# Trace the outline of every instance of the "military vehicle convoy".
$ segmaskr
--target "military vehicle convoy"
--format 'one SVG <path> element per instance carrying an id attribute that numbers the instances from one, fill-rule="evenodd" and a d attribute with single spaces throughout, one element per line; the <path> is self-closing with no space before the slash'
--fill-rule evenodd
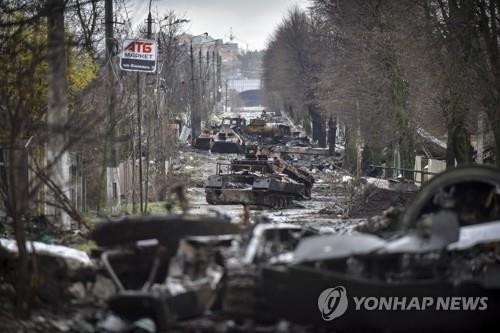
<path id="1" fill-rule="evenodd" d="M 314 179 L 308 172 L 295 167 L 289 163 L 284 161 L 276 154 L 272 154 L 268 151 L 265 152 L 254 147 L 250 147 L 247 152 L 246 158 L 232 160 L 230 164 L 217 163 L 216 174 L 209 176 L 205 188 L 207 202 L 211 204 L 239 204 L 254 205 L 278 208 L 286 208 L 294 199 L 301 200 L 310 198 Z"/>
<path id="2" fill-rule="evenodd" d="M 218 153 L 243 153 L 244 149 L 245 143 L 260 143 L 265 142 L 271 144 L 280 143 L 284 143 L 297 138 L 292 136 L 291 126 L 282 123 L 279 119 L 269 116 L 264 110 L 262 117 L 253 119 L 247 124 L 246 119 L 240 116 L 236 117 L 227 117 L 223 118 L 220 124 L 204 129 L 200 135 L 194 141 L 193 146 L 198 149 L 209 150 Z"/>
<path id="3" fill-rule="evenodd" d="M 245 143 L 242 137 L 237 133 L 241 133 L 242 129 L 246 124 L 246 120 L 241 117 L 224 117 L 220 125 L 213 125 L 203 129 L 201 134 L 193 141 L 193 147 L 204 150 L 210 150 L 217 153 L 243 153 Z"/>

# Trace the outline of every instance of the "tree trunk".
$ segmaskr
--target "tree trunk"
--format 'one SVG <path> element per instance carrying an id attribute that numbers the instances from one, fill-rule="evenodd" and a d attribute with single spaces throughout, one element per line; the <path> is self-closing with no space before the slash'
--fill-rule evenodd
<path id="1" fill-rule="evenodd" d="M 317 141 L 319 146 L 324 148 L 325 146 L 326 148 L 326 133 L 324 123 L 322 118 L 318 111 L 316 110 L 314 106 L 309 106 L 309 112 L 311 117 L 312 123 L 312 133 L 313 141 Z"/>
<path id="2" fill-rule="evenodd" d="M 15 151 L 17 133 L 12 133 L 13 138 L 10 143 L 9 156 L 9 169 L 8 199 L 9 197 L 8 211 L 13 220 L 15 237 L 18 248 L 18 252 L 17 271 L 15 284 L 16 294 L 16 305 L 17 315 L 21 317 L 27 317 L 30 309 L 31 291 L 31 275 L 29 269 L 29 257 L 26 246 L 26 234 L 23 216 L 26 212 L 21 210 L 27 203 L 23 201 L 22 191 L 19 190 L 22 171 L 21 154 Z M 27 172 L 27 169 L 23 171 Z"/>
<path id="3" fill-rule="evenodd" d="M 446 162 L 447 168 L 454 167 L 456 160 L 457 165 L 472 163 L 473 162 L 472 157 L 473 149 L 470 140 L 470 136 L 465 126 L 465 121 L 461 118 L 462 110 L 451 110 L 449 119 L 448 120 L 448 136 L 447 145 Z"/>
<path id="4" fill-rule="evenodd" d="M 67 195 L 69 182 L 69 154 L 65 151 L 67 140 L 66 128 L 68 121 L 66 68 L 65 45 L 64 14 L 65 0 L 48 0 L 49 13 L 48 22 L 48 55 L 47 59 L 48 65 L 48 99 L 47 122 L 49 130 L 51 131 L 48 142 L 48 165 L 52 166 L 49 171 L 54 184 L 59 188 L 63 195 Z M 50 213 L 53 215 L 56 222 L 65 228 L 70 228 L 70 220 L 68 214 L 62 209 L 58 207 L 49 206 Z M 54 193 L 51 193 L 51 200 L 56 201 L 58 196 Z"/>
<path id="5" fill-rule="evenodd" d="M 132 174 L 131 176 L 132 180 L 131 184 L 132 188 L 132 213 L 135 214 L 137 213 L 137 204 L 136 183 L 136 163 L 137 157 L 136 150 L 136 146 L 134 136 L 135 138 L 135 133 L 134 129 L 135 125 L 133 122 L 130 126 L 130 131 L 131 143 L 130 143 L 132 151 Z"/>
<path id="6" fill-rule="evenodd" d="M 353 174 L 357 174 L 358 165 L 357 167 L 358 157 L 358 143 L 359 138 L 357 136 L 357 132 L 346 126 L 345 129 L 345 147 L 344 168 L 349 171 Z"/>
<path id="7" fill-rule="evenodd" d="M 191 41 L 190 52 L 191 74 L 190 95 L 191 129 L 191 140 L 193 145 L 195 140 L 201 133 L 201 117 L 199 107 L 199 96 L 198 89 L 196 89 L 197 85 L 195 81 L 195 77 L 194 58 L 192 42 Z M 225 106 L 227 111 L 228 89 L 227 82 L 226 83 L 226 102 Z"/>
<path id="8" fill-rule="evenodd" d="M 121 194 L 118 174 L 119 174 L 118 168 L 119 164 L 117 147 L 116 143 L 117 131 L 115 109 L 116 97 L 114 68 L 113 45 L 114 41 L 113 22 L 113 0 L 105 0 L 105 31 L 106 41 L 105 45 L 106 49 L 106 104 L 108 112 L 108 126 L 105 145 L 106 145 L 106 177 L 105 181 L 106 187 L 106 205 L 110 213 L 117 213 L 121 203 L 120 198 Z"/>
<path id="9" fill-rule="evenodd" d="M 330 157 L 335 155 L 336 137 L 337 125 L 336 121 L 331 118 L 333 117 L 330 117 L 328 124 L 328 139 L 329 153 Z"/>
<path id="10" fill-rule="evenodd" d="M 500 110 L 495 109 L 491 111 L 488 115 L 491 123 L 491 127 L 493 132 L 494 137 L 495 149 L 495 165 L 500 166 Z"/>

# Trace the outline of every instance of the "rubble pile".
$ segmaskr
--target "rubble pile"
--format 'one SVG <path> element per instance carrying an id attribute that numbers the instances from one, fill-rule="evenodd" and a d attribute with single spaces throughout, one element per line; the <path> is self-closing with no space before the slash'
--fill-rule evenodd
<path id="1" fill-rule="evenodd" d="M 349 204 L 348 216 L 355 218 L 364 217 L 370 217 L 381 214 L 382 212 L 391 208 L 400 209 L 404 208 L 412 198 L 413 192 L 396 191 L 385 188 L 381 188 L 371 184 L 368 184 L 360 186 L 355 190 Z"/>

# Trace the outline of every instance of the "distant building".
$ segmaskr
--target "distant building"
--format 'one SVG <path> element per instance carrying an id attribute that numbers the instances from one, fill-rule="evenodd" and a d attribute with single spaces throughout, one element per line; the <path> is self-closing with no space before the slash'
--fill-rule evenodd
<path id="1" fill-rule="evenodd" d="M 237 52 L 239 52 L 239 48 L 238 43 L 230 42 L 228 43 L 224 43 L 224 47 L 229 50 Z"/>
<path id="2" fill-rule="evenodd" d="M 228 89 L 236 90 L 236 91 L 240 93 L 244 91 L 253 90 L 259 90 L 261 87 L 261 80 L 259 79 L 229 79 L 228 82 Z"/>

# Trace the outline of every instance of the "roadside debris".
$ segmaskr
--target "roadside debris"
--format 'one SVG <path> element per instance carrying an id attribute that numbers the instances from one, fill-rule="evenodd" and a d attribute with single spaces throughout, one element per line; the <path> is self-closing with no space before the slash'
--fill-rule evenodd
<path id="1" fill-rule="evenodd" d="M 100 294 L 97 304 L 102 304 L 85 315 L 71 319 L 49 319 L 50 324 L 40 326 L 53 331 L 108 332 L 247 331 L 280 331 L 285 332 L 375 330 L 407 331 L 407 321 L 418 318 L 415 328 L 421 331 L 450 328 L 462 331 L 487 331 L 498 328 L 496 319 L 500 306 L 500 218 L 497 214 L 499 171 L 487 167 L 468 171 L 475 177 L 464 179 L 462 172 L 452 170 L 436 177 L 434 181 L 420 190 L 406 209 L 388 208 L 380 218 L 373 217 L 346 234 L 302 224 L 274 223 L 266 219 L 256 220 L 246 216 L 246 224 L 238 224 L 221 214 L 192 215 L 188 212 L 161 216 L 124 217 L 99 223 L 90 235 L 98 247 L 92 254 L 92 261 L 79 253 L 66 257 L 66 249 L 34 245 L 38 252 L 59 258 L 76 259 L 93 268 L 87 275 L 75 275 L 66 284 L 69 297 L 80 304 L 88 304 Z M 352 303 L 343 315 L 334 321 L 324 321 L 318 311 L 318 295 L 331 286 L 343 286 L 351 297 L 372 297 L 376 298 L 405 297 L 409 299 L 416 297 L 487 297 L 488 306 L 480 311 L 407 311 L 403 309 L 385 312 L 383 321 L 367 309 L 356 310 Z M 273 164 L 258 157 L 268 156 L 262 151 L 256 151 L 254 162 L 267 162 L 260 165 L 273 170 Z M 11 241 L 1 240 L 1 248 L 15 255 Z M 235 172 L 248 171 L 244 164 L 234 163 Z M 354 180 L 346 176 L 336 175 L 347 184 L 355 184 Z M 475 197 L 464 197 L 458 189 L 470 191 Z M 409 212 L 417 218 L 412 224 L 407 222 Z M 294 171 L 281 166 L 281 174 Z"/>
<path id="2" fill-rule="evenodd" d="M 82 280 L 91 279 L 95 271 L 94 265 L 86 253 L 72 248 L 58 245 L 51 245 L 38 242 L 26 242 L 27 251 L 32 254 L 31 259 L 31 263 L 36 269 L 36 276 L 34 284 L 35 288 L 36 296 L 45 302 L 54 305 L 61 304 L 63 298 L 72 296 L 72 288 L 74 284 Z M 18 250 L 16 241 L 8 239 L 0 239 L 0 262 L 3 269 L 2 280 L 12 286 L 15 286 L 16 276 L 16 268 L 18 257 Z"/>
<path id="3" fill-rule="evenodd" d="M 490 331 L 499 329 L 494 315 L 500 310 L 500 259 L 498 255 L 500 243 L 500 221 L 469 226 L 459 227 L 456 213 L 442 211 L 424 216 L 414 229 L 393 239 L 386 240 L 373 235 L 359 234 L 348 235 L 314 236 L 301 241 L 293 255 L 294 259 L 291 265 L 266 265 L 262 272 L 262 291 L 270 308 L 279 317 L 302 324 L 313 325 L 339 331 L 388 329 L 399 332 L 408 331 L 407 322 L 412 319 L 412 330 L 421 331 L 441 330 L 462 331 Z M 384 312 L 384 321 L 365 308 L 356 312 L 352 307 L 341 317 L 332 322 L 322 321 L 315 302 L 322 291 L 333 286 L 344 286 L 350 297 L 366 297 L 387 298 L 405 296 L 407 300 L 416 297 L 488 297 L 488 306 L 481 311 L 458 312 L 420 311 L 406 311 L 402 309 Z M 301 289 L 300 293 L 289 292 Z"/>
<path id="4" fill-rule="evenodd" d="M 92 262 L 86 253 L 69 247 L 57 245 L 52 245 L 39 242 L 27 242 L 26 245 L 28 252 L 42 256 L 46 256 L 60 259 L 64 262 L 68 269 L 72 271 L 92 266 Z M 4 239 L 0 238 L 0 247 L 7 252 L 10 257 L 17 257 L 18 250 L 16 240 Z"/>
<path id="5" fill-rule="evenodd" d="M 125 333 L 140 321 L 151 320 L 155 331 L 161 332 L 172 330 L 182 321 L 206 315 L 210 312 L 218 313 L 217 320 L 222 321 L 226 318 L 242 318 L 255 316 L 258 304 L 251 301 L 256 299 L 258 271 L 254 269 L 265 262 L 287 262 L 287 256 L 297 245 L 300 239 L 318 233 L 296 225 L 260 223 L 245 230 L 238 225 L 229 223 L 226 219 L 208 221 L 206 216 L 187 216 L 155 217 L 151 220 L 138 218 L 107 223 L 106 227 L 93 234 L 97 243 L 103 247 L 101 258 L 104 267 L 115 283 L 118 292 L 108 300 L 110 312 L 99 325 L 102 329 L 111 326 L 110 322 L 120 322 L 116 326 L 122 327 Z M 128 232 L 135 228 L 148 230 L 136 235 L 133 241 L 129 236 L 113 238 L 113 243 L 101 237 L 108 232 L 109 228 L 126 230 L 125 235 L 132 235 Z M 148 271 L 140 262 L 147 258 L 136 255 L 146 251 L 148 247 L 153 249 Z M 125 272 L 118 261 L 120 256 L 126 256 L 130 271 Z M 205 228 L 210 224 L 218 227 L 211 229 Z M 164 229 L 157 229 L 160 223 L 165 225 Z M 155 241 L 146 242 L 151 236 Z M 172 230 L 180 230 L 173 236 Z M 184 227 L 180 221 L 188 223 Z"/>
<path id="6" fill-rule="evenodd" d="M 263 325 L 274 329 L 284 321 L 300 327 L 341 331 L 362 330 L 381 330 L 388 327 L 395 332 L 407 330 L 407 321 L 416 316 L 420 319 L 415 327 L 422 331 L 450 328 L 450 321 L 453 328 L 466 331 L 489 330 L 495 327 L 497 313 L 500 309 L 500 219 L 492 221 L 485 217 L 467 225 L 459 223 L 464 210 L 458 211 L 446 204 L 420 215 L 415 224 L 401 230 L 401 213 L 394 208 L 386 211 L 385 217 L 394 220 L 373 231 L 386 231 L 385 237 L 357 232 L 347 234 L 329 233 L 294 224 L 273 224 L 263 221 L 247 228 L 220 221 L 234 227 L 234 234 L 204 235 L 193 225 L 171 237 L 168 244 L 178 244 L 175 248 L 160 253 L 170 253 L 169 268 L 163 273 L 164 277 L 149 284 L 136 284 L 137 291 L 122 290 L 109 301 L 109 309 L 130 325 L 145 318 L 153 320 L 157 331 L 194 328 L 200 328 L 202 318 L 207 327 L 226 329 L 230 320 L 234 329 L 247 331 Z M 446 312 L 424 311 L 418 313 L 395 309 L 394 314 L 384 313 L 385 318 L 382 322 L 365 308 L 357 311 L 352 306 L 342 317 L 332 321 L 323 321 L 317 307 L 318 296 L 324 290 L 337 285 L 345 287 L 351 297 L 397 297 L 488 297 L 488 308 L 474 312 Z M 142 231 L 141 238 L 153 237 L 162 245 L 162 234 L 170 229 L 159 230 L 151 223 L 154 233 Z M 115 241 L 130 243 L 131 239 L 118 237 Z M 116 222 L 115 228 L 122 229 L 122 222 Z M 464 184 L 463 180 L 456 179 L 455 185 Z M 137 220 L 136 225 L 140 226 L 144 221 Z M 131 234 L 127 225 L 125 234 Z M 155 274 L 142 274 L 146 278 Z M 147 223 L 143 229 L 150 229 Z M 231 231 L 224 227 L 221 231 Z"/>
<path id="7" fill-rule="evenodd" d="M 353 217 L 370 217 L 378 214 L 393 207 L 397 209 L 401 209 L 405 207 L 413 196 L 414 192 L 402 191 L 386 188 L 378 187 L 370 183 L 365 183 L 363 181 L 352 190 L 352 196 L 349 202 L 348 209 L 346 212 L 346 216 Z"/>

